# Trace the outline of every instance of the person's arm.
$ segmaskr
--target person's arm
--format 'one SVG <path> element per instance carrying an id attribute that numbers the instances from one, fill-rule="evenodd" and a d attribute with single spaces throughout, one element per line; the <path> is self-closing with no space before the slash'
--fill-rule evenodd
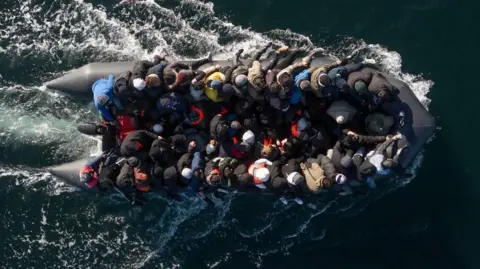
<path id="1" fill-rule="evenodd" d="M 385 142 L 384 142 L 378 146 L 375 150 L 373 154 L 383 154 L 383 153 L 386 149 L 394 140 L 393 138 L 388 138 L 390 139 L 386 139 Z"/>
<path id="2" fill-rule="evenodd" d="M 204 74 L 205 72 L 205 77 L 207 78 L 212 74 L 219 70 L 220 66 L 218 65 L 214 65 L 216 66 L 211 66 L 203 70 Z"/>
<path id="3" fill-rule="evenodd" d="M 238 67 L 238 65 L 234 65 L 234 66 L 229 67 L 225 73 L 225 81 L 226 83 L 230 83 L 232 78 L 232 74 L 234 70 Z"/>
<path id="4" fill-rule="evenodd" d="M 101 154 L 103 155 L 97 156 L 97 157 L 86 162 L 87 163 L 83 166 L 88 166 L 94 170 L 94 171 L 98 171 L 101 163 L 105 160 L 106 156 L 106 154 Z"/>
<path id="5" fill-rule="evenodd" d="M 109 109 L 108 109 L 104 106 L 97 106 L 97 108 L 101 115 L 105 120 L 111 122 L 109 121 L 114 121 L 115 118 L 114 117 L 110 111 Z"/>
<path id="6" fill-rule="evenodd" d="M 114 82 L 114 76 L 111 74 L 110 73 L 107 79 L 107 85 L 110 90 L 113 90 Z"/>
<path id="7" fill-rule="evenodd" d="M 386 136 L 371 136 L 361 135 L 357 135 L 357 142 L 361 144 L 377 144 L 385 142 L 387 138 Z"/>
<path id="8" fill-rule="evenodd" d="M 189 69 L 190 67 L 189 65 L 179 62 L 175 62 L 168 64 L 165 69 L 174 69 L 178 68 L 183 69 Z"/>
<path id="9" fill-rule="evenodd" d="M 346 65 L 345 69 L 346 67 L 346 73 L 347 75 L 351 73 L 359 70 L 363 68 L 364 66 L 364 64 L 362 63 L 357 63 L 359 64 L 354 64 L 348 67 Z"/>
<path id="10" fill-rule="evenodd" d="M 277 81 L 280 78 L 283 73 L 287 73 L 292 74 L 293 70 L 300 67 L 304 67 L 306 65 L 302 62 L 298 62 L 293 64 L 292 64 L 287 67 L 279 72 L 277 75 Z"/>
<path id="11" fill-rule="evenodd" d="M 264 158 L 263 158 L 256 160 L 254 163 L 254 165 L 259 165 L 264 163 L 268 165 L 272 165 L 273 163 L 270 161 Z"/>
<path id="12" fill-rule="evenodd" d="M 157 134 L 152 132 L 146 131 L 144 131 L 145 135 L 153 139 L 154 140 L 158 139 L 161 137 Z"/>

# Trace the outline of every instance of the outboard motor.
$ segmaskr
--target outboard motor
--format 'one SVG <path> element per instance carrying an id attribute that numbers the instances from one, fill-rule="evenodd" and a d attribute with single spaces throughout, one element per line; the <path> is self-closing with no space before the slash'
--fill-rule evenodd
<path id="1" fill-rule="evenodd" d="M 82 123 L 77 126 L 77 130 L 82 133 L 88 135 L 102 135 L 106 133 L 106 127 L 100 124 L 96 123 Z"/>

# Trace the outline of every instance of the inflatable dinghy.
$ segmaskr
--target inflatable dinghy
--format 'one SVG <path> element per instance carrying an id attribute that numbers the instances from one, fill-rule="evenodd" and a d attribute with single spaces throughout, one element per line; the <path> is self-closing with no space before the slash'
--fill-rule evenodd
<path id="1" fill-rule="evenodd" d="M 391 84 L 399 89 L 399 101 L 385 104 L 381 109 L 385 110 L 391 115 L 395 115 L 399 122 L 398 130 L 407 138 L 410 146 L 409 150 L 399 162 L 399 168 L 403 170 L 411 163 L 427 141 L 433 134 L 436 128 L 436 124 L 434 119 L 420 102 L 407 84 L 388 75 L 384 74 Z M 91 88 L 93 84 L 97 79 L 104 78 L 109 74 L 118 75 L 132 68 L 134 64 L 133 62 L 116 62 L 102 63 L 91 63 L 77 69 L 75 69 L 58 78 L 47 83 L 47 88 L 73 94 L 92 94 Z M 78 174 L 81 167 L 87 160 L 83 159 L 77 161 L 53 167 L 48 170 L 52 175 L 69 184 L 84 189 L 88 189 L 85 185 L 80 183 Z M 333 63 L 335 59 L 327 57 L 317 57 L 311 61 L 311 66 L 318 66 Z M 212 65 L 218 64 L 222 66 L 232 65 L 232 61 L 228 60 L 214 61 L 198 68 L 203 69 Z M 183 61 L 184 63 L 188 64 L 192 61 Z M 300 62 L 300 58 L 295 60 Z M 372 69 L 371 71 L 380 72 Z"/>

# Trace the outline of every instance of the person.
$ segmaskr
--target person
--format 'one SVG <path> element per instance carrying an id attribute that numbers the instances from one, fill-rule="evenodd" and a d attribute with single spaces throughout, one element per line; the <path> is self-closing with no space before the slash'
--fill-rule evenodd
<path id="1" fill-rule="evenodd" d="M 305 186 L 305 177 L 299 172 L 301 171 L 299 162 L 294 159 L 289 159 L 286 164 L 282 166 L 281 170 L 283 175 L 285 176 L 285 180 L 287 183 L 285 190 L 286 195 L 290 197 L 294 197 L 294 201 L 299 205 L 303 205 L 303 191 L 306 187 Z M 285 201 L 281 201 L 286 205 Z"/>
<path id="2" fill-rule="evenodd" d="M 81 168 L 79 172 L 79 176 L 80 182 L 84 184 L 89 188 L 93 188 L 97 186 L 99 179 L 99 171 L 101 166 L 108 156 L 104 153 L 95 158 L 88 161 Z"/>
<path id="3" fill-rule="evenodd" d="M 367 178 L 367 184 L 372 188 L 376 187 L 375 179 L 374 175 L 387 175 L 390 173 L 390 169 L 395 165 L 392 159 L 386 159 L 386 149 L 391 145 L 393 141 L 401 139 L 402 135 L 398 132 L 397 134 L 386 139 L 386 141 L 376 147 L 376 149 L 368 153 L 364 162 L 359 167 L 360 171 L 360 175 Z"/>
<path id="4" fill-rule="evenodd" d="M 179 62 L 174 62 L 169 64 L 164 68 L 163 72 L 163 76 L 166 84 L 167 84 L 170 91 L 176 91 L 180 93 L 185 94 L 189 92 L 190 87 L 190 83 L 198 73 L 197 69 L 201 66 L 207 63 L 211 62 L 212 58 L 210 52 L 207 57 L 199 60 L 195 61 L 190 65 Z"/>
<path id="5" fill-rule="evenodd" d="M 175 92 L 169 92 L 161 96 L 156 102 L 156 109 L 152 110 L 151 113 L 152 118 L 157 120 L 163 117 L 168 117 L 168 123 L 175 126 L 179 123 L 183 121 L 187 118 L 187 102 L 183 95 L 179 93 Z"/>
<path id="6" fill-rule="evenodd" d="M 325 177 L 335 184 L 341 185 L 345 183 L 347 179 L 345 175 L 337 171 L 331 160 L 328 156 L 319 153 L 316 159 L 316 162 L 320 164 L 320 166 L 324 173 Z"/>
<path id="7" fill-rule="evenodd" d="M 210 122 L 209 130 L 210 130 L 211 139 L 212 139 L 218 142 L 222 142 L 226 140 L 228 137 L 228 129 L 227 120 L 223 115 L 219 114 L 218 114 L 214 116 Z"/>
<path id="8" fill-rule="evenodd" d="M 325 176 L 324 172 L 317 160 L 313 158 L 308 158 L 307 160 L 300 163 L 300 168 L 305 178 L 306 185 L 308 190 L 312 193 L 317 194 L 329 189 L 333 187 L 334 181 L 330 178 Z"/>
<path id="9" fill-rule="evenodd" d="M 262 158 L 257 160 L 248 167 L 248 172 L 252 177 L 253 175 L 253 182 L 257 188 L 262 189 L 267 189 L 266 183 L 269 181 L 270 177 L 270 171 L 269 166 L 270 168 L 273 164 L 273 163 L 266 159 Z"/>
<path id="10" fill-rule="evenodd" d="M 385 135 L 389 134 L 391 129 L 394 127 L 395 121 L 393 117 L 392 116 L 377 112 L 378 113 L 373 113 L 368 115 L 365 119 L 365 127 L 368 134 L 375 135 Z"/>
<path id="11" fill-rule="evenodd" d="M 347 82 L 350 87 L 355 90 L 356 95 L 357 99 L 365 106 L 369 106 L 369 110 L 373 110 L 381 104 L 385 102 L 391 101 L 399 92 L 397 88 L 392 85 L 382 74 L 377 72 L 373 72 L 369 70 L 361 70 L 349 74 Z"/>
<path id="12" fill-rule="evenodd" d="M 110 123 L 116 121 L 115 114 L 116 110 L 123 110 L 123 106 L 114 94 L 113 89 L 114 76 L 110 74 L 106 79 L 100 79 L 95 82 L 92 87 L 93 95 L 95 106 L 100 113 L 103 120 Z"/>
<path id="13" fill-rule="evenodd" d="M 120 146 L 120 154 L 124 157 L 135 157 L 142 161 L 148 159 L 148 153 L 150 149 L 153 142 L 157 139 L 164 139 L 161 137 L 154 133 L 143 130 L 136 130 L 129 133 L 123 140 Z"/>
<path id="14" fill-rule="evenodd" d="M 348 76 L 351 73 L 361 69 L 365 66 L 364 63 L 359 63 L 355 64 L 352 64 L 348 66 L 340 66 L 330 69 L 327 74 L 328 76 L 328 80 L 327 84 L 321 84 L 326 85 L 330 85 L 334 86 L 340 90 L 340 93 L 344 93 L 346 95 L 350 95 L 352 90 L 349 86 L 347 82 Z"/>
<path id="15" fill-rule="evenodd" d="M 248 82 L 251 87 L 248 87 L 248 92 L 251 98 L 256 102 L 261 104 L 265 104 L 264 91 L 266 87 L 266 83 L 264 73 L 261 64 L 259 60 L 262 55 L 273 45 L 270 41 L 266 46 L 255 54 L 250 63 L 249 66 L 247 77 Z"/>
<path id="16" fill-rule="evenodd" d="M 331 98 L 337 100 L 336 96 L 336 92 L 328 91 L 331 89 L 326 89 L 330 83 L 328 77 L 328 71 L 334 68 L 347 64 L 350 59 L 346 57 L 345 59 L 337 61 L 331 64 L 324 65 L 311 67 L 304 70 L 295 77 L 295 82 L 298 87 L 302 88 L 306 95 L 310 97 L 314 97 L 314 99 L 320 101 L 323 105 L 327 105 L 324 103 L 326 98 L 330 99 L 332 95 L 335 97 Z M 303 82 L 305 86 L 303 88 L 299 86 L 303 83 Z M 305 82 L 309 82 L 309 84 L 305 84 Z"/>
<path id="17" fill-rule="evenodd" d="M 274 161 L 280 158 L 281 153 L 277 146 L 275 142 L 277 140 L 276 139 L 268 135 L 268 133 L 264 132 L 262 133 L 261 133 L 257 143 L 255 143 L 255 158 L 259 159 L 261 158 L 265 158 L 271 161 Z"/>

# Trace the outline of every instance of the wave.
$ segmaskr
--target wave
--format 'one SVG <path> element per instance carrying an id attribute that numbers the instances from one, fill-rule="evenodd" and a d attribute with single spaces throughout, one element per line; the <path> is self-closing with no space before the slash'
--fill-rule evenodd
<path id="1" fill-rule="evenodd" d="M 140 210 L 108 197 L 95 198 L 79 193 L 57 181 L 39 168 L 56 163 L 75 159 L 98 150 L 98 142 L 75 132 L 76 123 L 97 117 L 90 100 L 80 100 L 64 94 L 49 92 L 40 84 L 70 69 L 92 61 L 151 59 L 153 55 L 164 51 L 176 58 L 198 58 L 212 52 L 219 58 L 226 58 L 242 47 L 249 54 L 270 41 L 295 47 L 311 48 L 322 42 L 289 30 L 275 29 L 261 33 L 235 25 L 214 12 L 212 3 L 193 0 L 178 0 L 155 2 L 151 0 L 105 6 L 88 3 L 80 0 L 43 2 L 32 0 L 20 2 L 8 0 L 9 10 L 0 9 L 0 16 L 5 19 L 0 21 L 0 80 L 1 114 L 10 116 L 0 118 L 0 146 L 4 153 L 0 158 L 0 178 L 10 194 L 18 194 L 20 198 L 14 209 L 11 203 L 6 203 L 9 217 L 0 222 L 6 229 L 14 225 L 26 227 L 4 242 L 12 255 L 5 265 L 13 265 L 22 259 L 31 257 L 49 268 L 86 268 L 94 264 L 95 268 L 148 268 L 153 264 L 163 267 L 170 267 L 185 263 L 189 254 L 204 248 L 216 240 L 225 241 L 225 255 L 206 257 L 204 262 L 211 268 L 230 259 L 233 253 L 247 253 L 260 266 L 263 257 L 278 252 L 288 255 L 290 248 L 300 242 L 319 241 L 328 236 L 327 219 L 339 214 L 353 216 L 360 213 L 373 201 L 409 183 L 422 163 L 423 154 L 419 155 L 410 169 L 408 178 L 394 178 L 388 188 L 377 191 L 363 197 L 340 197 L 332 201 L 317 200 L 312 207 L 300 207 L 292 203 L 286 207 L 268 197 L 258 197 L 259 206 L 252 207 L 248 195 L 232 195 L 225 201 L 217 201 L 217 207 L 211 210 L 197 200 L 187 200 L 177 205 L 158 197 L 151 197 L 154 203 Z M 388 73 L 408 83 L 427 109 L 430 102 L 426 95 L 434 83 L 420 76 L 402 72 L 402 56 L 382 46 L 348 38 L 344 39 L 324 47 L 337 58 L 359 51 L 359 57 L 376 62 Z M 262 243 L 260 248 L 252 250 L 251 241 Z M 58 257 L 58 263 L 47 260 L 49 255 Z M 10 223 L 10 219 L 17 219 L 18 223 Z M 249 214 L 241 214 L 247 207 Z M 40 249 L 45 258 L 38 254 Z M 101 260 L 109 260 L 108 265 Z"/>

